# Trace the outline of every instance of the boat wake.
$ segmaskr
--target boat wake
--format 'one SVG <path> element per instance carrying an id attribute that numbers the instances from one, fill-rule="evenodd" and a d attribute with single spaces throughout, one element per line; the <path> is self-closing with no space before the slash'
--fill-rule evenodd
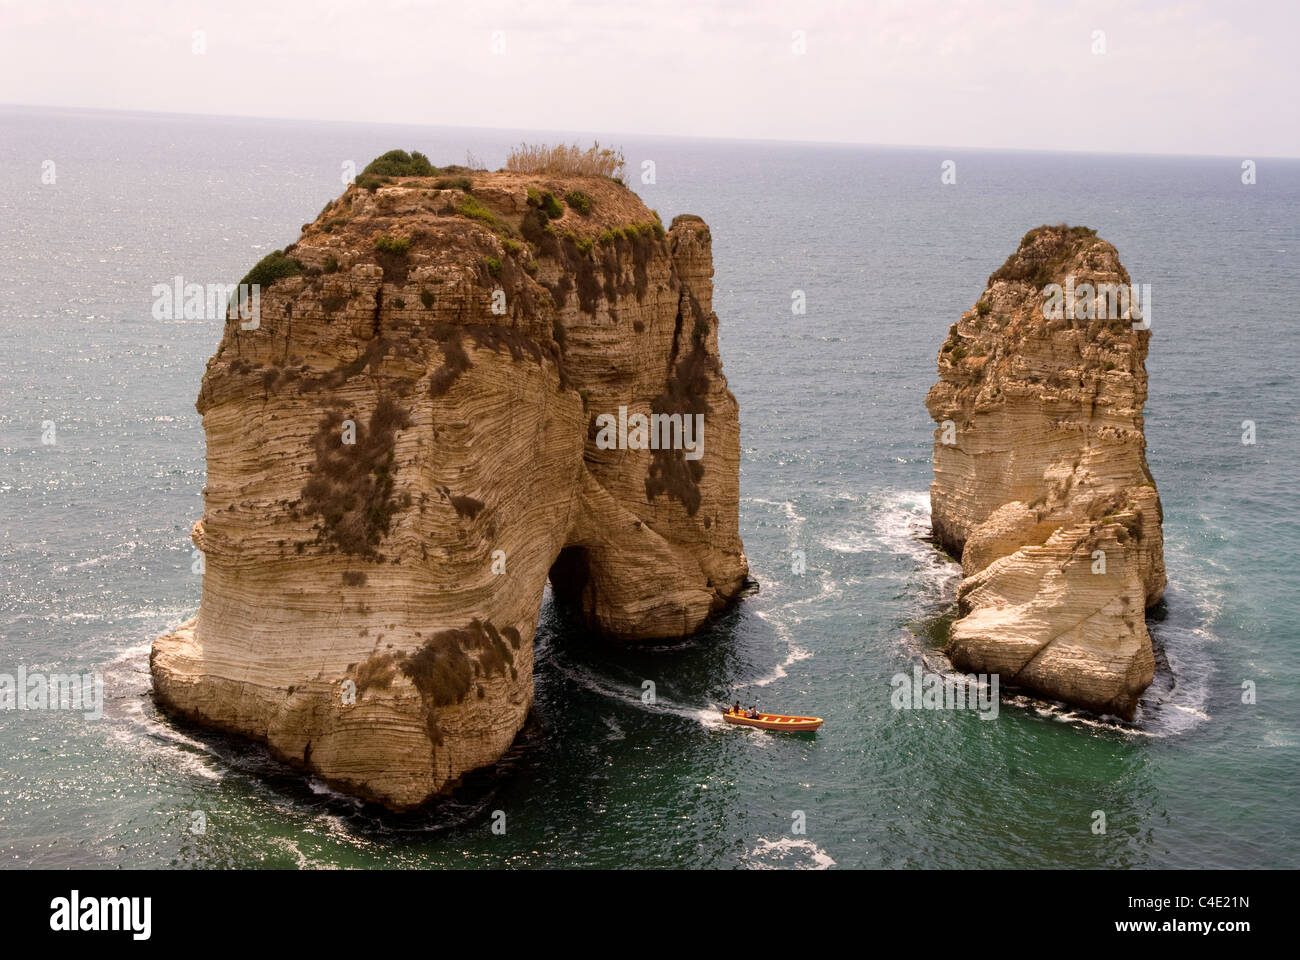
<path id="1" fill-rule="evenodd" d="M 700 707 L 679 703 L 664 697 L 657 692 L 653 702 L 643 701 L 643 691 L 639 684 L 624 683 L 585 666 L 553 656 L 549 660 L 549 668 L 557 671 L 571 682 L 585 690 L 598 695 L 650 713 L 675 716 L 696 722 L 705 728 L 719 729 L 727 725 L 721 717 L 721 704 Z M 617 727 L 619 735 L 613 739 L 622 739 L 622 729 Z"/>

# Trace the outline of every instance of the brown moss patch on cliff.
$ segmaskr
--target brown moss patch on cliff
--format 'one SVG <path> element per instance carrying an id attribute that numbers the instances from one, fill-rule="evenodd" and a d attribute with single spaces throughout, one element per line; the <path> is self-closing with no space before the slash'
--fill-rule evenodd
<path id="1" fill-rule="evenodd" d="M 682 325 L 689 319 L 693 322 L 689 351 L 675 365 L 662 393 L 651 402 L 652 414 L 680 414 L 684 418 L 697 414 L 708 415 L 708 395 L 714 377 L 721 372 L 718 362 L 708 351 L 705 341 L 708 327 L 694 294 L 686 289 L 682 299 L 690 305 L 692 317 L 686 318 L 680 308 L 677 319 L 679 342 Z M 662 449 L 652 450 L 652 459 L 645 482 L 647 501 L 663 495 L 676 499 L 686 507 L 688 515 L 694 516 L 702 502 L 698 485 L 704 474 L 702 460 L 687 460 L 683 449 Z M 702 445 L 703 439 L 701 435 L 694 440 Z"/>
<path id="2" fill-rule="evenodd" d="M 562 310 L 566 306 L 568 295 L 573 287 L 572 280 L 566 271 L 560 274 L 556 281 L 549 283 L 543 282 L 543 285 L 550 294 L 557 307 Z M 563 347 L 563 341 L 559 335 L 555 338 Z"/>
<path id="3" fill-rule="evenodd" d="M 462 518 L 475 519 L 484 507 L 483 502 L 472 497 L 461 495 L 453 495 L 448 498 L 458 516 Z"/>
<path id="4" fill-rule="evenodd" d="M 335 390 L 354 377 L 380 364 L 392 345 L 383 336 L 378 336 L 367 343 L 365 350 L 351 361 L 315 377 L 303 376 L 299 383 L 299 390 L 303 393 L 311 393 Z"/>
<path id="5" fill-rule="evenodd" d="M 439 489 L 443 496 L 450 504 L 460 518 L 474 520 L 484 508 L 484 503 L 472 497 L 453 494 L 449 487 L 443 486 Z"/>
<path id="6" fill-rule="evenodd" d="M 554 258 L 564 267 L 557 281 L 545 285 L 560 308 L 565 306 L 568 292 L 576 286 L 580 310 L 594 317 L 601 296 L 612 306 L 620 296 L 633 292 L 640 303 L 648 289 L 648 263 L 657 242 L 666 236 L 659 222 L 631 223 L 624 228 L 607 228 L 593 238 L 581 238 L 570 232 L 559 238 L 549 226 L 540 232 L 525 229 L 525 236 L 534 245 L 537 256 Z M 627 260 L 631 262 L 631 275 L 628 277 Z M 526 215 L 525 227 L 530 223 Z"/>
<path id="7" fill-rule="evenodd" d="M 473 366 L 463 339 L 468 336 L 476 349 L 487 348 L 497 352 L 505 349 L 516 362 L 529 358 L 541 364 L 547 351 L 534 339 L 516 328 L 492 324 L 468 324 L 460 325 L 443 323 L 436 326 L 430 334 L 443 350 L 443 364 L 430 375 L 429 394 L 434 397 L 444 396 L 461 376 Z"/>
<path id="8" fill-rule="evenodd" d="M 650 256 L 653 250 L 653 240 L 643 232 L 639 231 L 629 237 L 625 231 L 624 236 L 624 241 L 629 244 L 633 263 L 633 287 L 637 301 L 642 301 L 648 288 L 648 273 L 647 268 Z M 657 236 L 662 236 L 662 226 L 658 224 L 659 230 Z"/>
<path id="9" fill-rule="evenodd" d="M 372 557 L 376 555 L 375 548 L 387 533 L 397 506 L 392 496 L 394 480 L 393 467 L 396 432 L 410 425 L 409 413 L 387 396 L 380 398 L 366 425 L 336 409 L 321 418 L 314 441 L 315 459 L 312 476 L 302 488 L 301 504 L 305 512 L 319 516 L 317 541 L 348 554 Z M 344 420 L 352 420 L 355 425 L 355 443 L 344 443 Z"/>
<path id="10" fill-rule="evenodd" d="M 491 324 L 471 324 L 463 326 L 463 330 L 473 341 L 476 348 L 489 348 L 495 351 L 507 350 L 514 361 L 521 361 L 528 358 L 540 363 L 544 353 L 543 349 L 533 338 L 513 327 Z"/>
<path id="11" fill-rule="evenodd" d="M 466 628 L 445 630 L 432 635 L 416 651 L 400 660 L 398 667 L 412 682 L 420 693 L 426 712 L 426 725 L 431 738 L 436 745 L 442 746 L 442 735 L 436 720 L 436 709 L 463 702 L 475 685 L 475 681 L 495 675 L 519 677 L 512 653 L 499 631 L 489 622 L 474 618 Z"/>
<path id="12" fill-rule="evenodd" d="M 462 702 L 471 690 L 475 678 L 511 675 L 512 679 L 518 678 L 513 655 L 501 632 L 492 623 L 474 618 L 466 628 L 445 630 L 432 635 L 413 653 L 403 658 L 397 666 L 410 678 L 430 706 L 443 707 Z M 517 639 L 518 633 L 512 628 L 507 628 Z"/>
<path id="13" fill-rule="evenodd" d="M 576 274 L 576 287 L 580 309 L 590 315 L 595 315 L 599 299 L 602 293 L 602 287 L 598 273 L 598 268 L 589 251 L 585 253 L 579 251 L 573 240 L 567 238 L 564 247 L 570 265 Z"/>
<path id="14" fill-rule="evenodd" d="M 462 341 L 461 330 L 459 326 L 448 324 L 440 324 L 433 332 L 434 339 L 439 343 L 444 357 L 442 365 L 430 375 L 429 393 L 433 397 L 440 397 L 445 395 L 464 372 L 470 369 L 471 363 Z"/>
<path id="15" fill-rule="evenodd" d="M 353 666 L 356 697 L 359 701 L 368 689 L 389 689 L 396 676 L 398 658 L 396 654 L 390 653 L 375 653 L 359 664 Z"/>

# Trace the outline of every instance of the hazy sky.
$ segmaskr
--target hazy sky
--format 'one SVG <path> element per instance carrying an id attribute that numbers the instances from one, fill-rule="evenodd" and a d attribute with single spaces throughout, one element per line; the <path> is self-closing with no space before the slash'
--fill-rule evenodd
<path id="1" fill-rule="evenodd" d="M 433 0 L 125 0 L 121 2 L 0 0 L 0 103 L 624 133 L 951 146 L 1300 157 L 1300 2 L 1128 0 L 1080 2 L 894 0 L 880 3 L 752 0 L 500 0 L 480 3 Z"/>

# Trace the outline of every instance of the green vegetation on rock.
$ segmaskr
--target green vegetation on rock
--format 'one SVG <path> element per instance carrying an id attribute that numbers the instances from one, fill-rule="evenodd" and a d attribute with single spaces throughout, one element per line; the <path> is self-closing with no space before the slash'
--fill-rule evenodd
<path id="1" fill-rule="evenodd" d="M 432 165 L 426 156 L 416 150 L 409 154 L 405 151 L 397 149 L 387 152 L 369 163 L 362 171 L 362 175 L 389 176 L 436 176 L 441 172 Z"/>
<path id="2" fill-rule="evenodd" d="M 475 197 L 466 195 L 452 210 L 455 214 L 484 223 L 494 232 L 505 233 L 512 232 L 509 227 Z"/>
<path id="3" fill-rule="evenodd" d="M 566 203 L 580 214 L 584 216 L 588 215 L 591 211 L 593 204 L 592 198 L 582 191 L 574 190 L 566 193 L 565 198 Z"/>
<path id="4" fill-rule="evenodd" d="M 401 254 L 406 253 L 410 246 L 410 238 L 381 235 L 375 239 L 374 244 L 375 249 L 382 252 Z"/>
<path id="5" fill-rule="evenodd" d="M 564 209 L 562 203 L 551 193 L 548 191 L 541 194 L 540 209 L 551 219 L 557 219 L 563 215 Z"/>
<path id="6" fill-rule="evenodd" d="M 304 268 L 302 263 L 281 250 L 275 250 L 260 260 L 239 283 L 251 286 L 255 284 L 264 289 L 270 286 L 277 280 L 301 274 Z"/>

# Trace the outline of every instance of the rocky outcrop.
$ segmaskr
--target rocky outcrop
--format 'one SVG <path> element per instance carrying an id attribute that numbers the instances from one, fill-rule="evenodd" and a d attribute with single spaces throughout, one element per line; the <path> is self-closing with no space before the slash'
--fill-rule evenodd
<path id="1" fill-rule="evenodd" d="M 979 302 L 952 327 L 938 357 L 940 380 L 929 392 L 926 405 L 937 424 L 931 501 L 934 536 L 963 566 L 958 618 L 952 628 L 947 654 L 961 670 L 1000 674 L 1001 681 L 1091 709 L 1132 719 L 1139 695 L 1152 681 L 1154 660 L 1143 611 L 1159 600 L 1165 587 L 1160 502 L 1146 460 L 1142 413 L 1147 394 L 1145 359 L 1150 334 L 1127 290 L 1130 279 L 1114 248 L 1087 229 L 1059 226 L 1034 229 L 990 280 Z"/>
<path id="2" fill-rule="evenodd" d="M 273 752 L 339 787 L 396 809 L 412 808 L 503 755 L 524 723 L 532 701 L 532 638 L 548 576 L 558 596 L 577 604 L 591 628 L 623 642 L 682 637 L 738 595 L 748 576 L 738 529 L 739 414 L 719 361 L 709 230 L 697 217 L 679 216 L 668 231 L 629 189 L 606 177 L 559 177 L 451 168 L 426 176 L 365 176 L 330 204 L 292 246 L 263 260 L 247 279 L 261 283 L 258 318 L 230 318 L 196 401 L 207 437 L 206 507 L 192 534 L 206 561 L 198 616 L 153 643 L 151 666 L 157 697 L 166 708 L 205 725 L 264 741 Z M 659 436 L 697 414 L 704 420 L 698 459 L 683 442 L 652 450 L 635 417 L 654 415 Z M 600 426 L 624 418 L 631 425 L 620 438 Z"/>

